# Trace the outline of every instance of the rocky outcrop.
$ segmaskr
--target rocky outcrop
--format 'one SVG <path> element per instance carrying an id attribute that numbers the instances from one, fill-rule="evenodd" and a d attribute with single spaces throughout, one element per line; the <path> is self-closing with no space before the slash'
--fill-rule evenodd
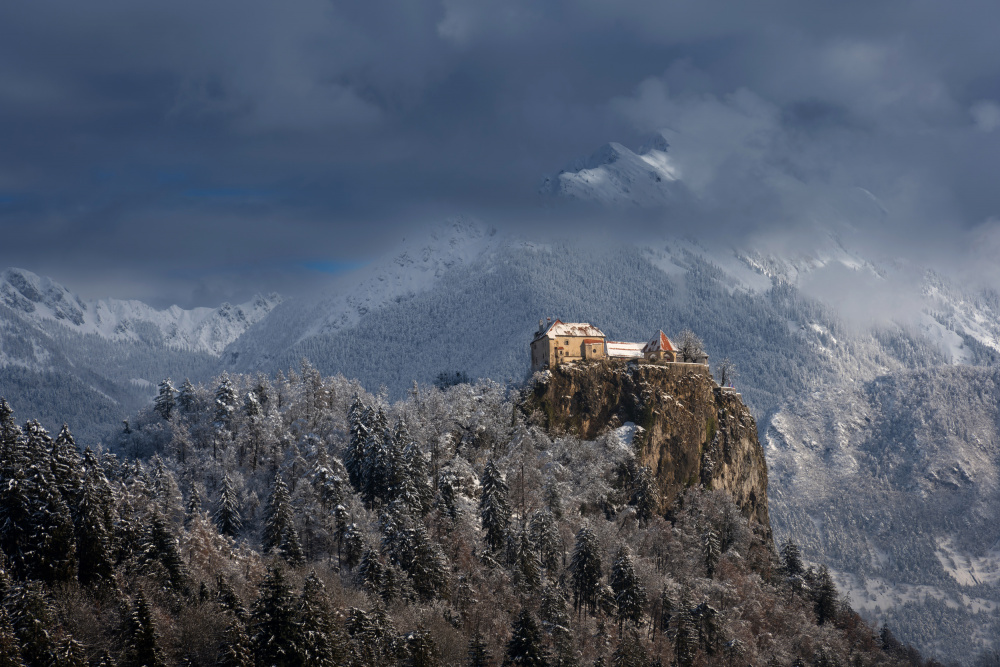
<path id="1" fill-rule="evenodd" d="M 562 366 L 540 375 L 521 407 L 535 419 L 544 423 L 550 430 L 568 432 L 588 440 L 630 421 L 638 426 L 633 443 L 639 461 L 654 472 L 662 497 L 662 509 L 668 512 L 684 489 L 697 484 L 728 491 L 746 516 L 771 537 L 767 498 L 767 468 L 754 419 L 738 394 L 718 387 L 706 366 L 699 364 L 655 364 L 596 361 Z"/>

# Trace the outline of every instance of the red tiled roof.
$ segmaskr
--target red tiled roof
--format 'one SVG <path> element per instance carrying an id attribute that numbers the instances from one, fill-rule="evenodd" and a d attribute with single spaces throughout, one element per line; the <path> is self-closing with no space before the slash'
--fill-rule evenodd
<path id="1" fill-rule="evenodd" d="M 645 345 L 642 349 L 643 354 L 656 352 L 660 350 L 670 352 L 676 351 L 670 340 L 661 330 L 654 338 L 647 343 Z"/>

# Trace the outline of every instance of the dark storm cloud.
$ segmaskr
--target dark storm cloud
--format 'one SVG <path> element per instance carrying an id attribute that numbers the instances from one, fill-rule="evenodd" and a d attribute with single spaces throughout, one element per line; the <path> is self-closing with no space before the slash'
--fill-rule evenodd
<path id="1" fill-rule="evenodd" d="M 397 241 L 401 226 L 465 210 L 492 217 L 494 225 L 532 216 L 539 178 L 611 139 L 635 146 L 648 132 L 666 129 L 686 182 L 727 229 L 780 227 L 850 217 L 860 207 L 880 225 L 887 244 L 902 239 L 920 251 L 926 239 L 949 239 L 956 253 L 972 238 L 991 238 L 1000 207 L 1000 103 L 1000 49 L 993 33 L 1000 10 L 991 2 L 874 1 L 642 2 L 503 0 L 420 2 L 240 1 L 146 3 L 120 0 L 4 4 L 0 11 L 0 221 L 5 235 L 0 264 L 25 266 L 89 291 L 200 302 L 262 286 L 312 262 L 352 262 L 377 254 L 385 236 Z"/>

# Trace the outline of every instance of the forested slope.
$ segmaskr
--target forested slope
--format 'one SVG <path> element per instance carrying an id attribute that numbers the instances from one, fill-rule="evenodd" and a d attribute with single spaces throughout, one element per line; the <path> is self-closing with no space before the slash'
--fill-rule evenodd
<path id="1" fill-rule="evenodd" d="M 484 665 L 811 664 L 918 664 L 920 659 L 884 633 L 879 637 L 839 600 L 826 570 L 805 570 L 787 544 L 782 559 L 754 533 L 728 494 L 692 485 L 665 520 L 649 497 L 649 475 L 621 429 L 587 440 L 548 432 L 523 420 L 518 392 L 494 383 L 421 389 L 394 403 L 365 392 L 356 381 L 327 377 L 307 364 L 280 377 L 222 376 L 207 388 L 163 385 L 157 405 L 136 417 L 110 450 L 79 449 L 67 428 L 54 439 L 33 421 L 19 428 L 5 402 L 0 409 L 0 546 L 5 556 L 0 583 L 0 652 L 7 664 L 110 665 Z"/>

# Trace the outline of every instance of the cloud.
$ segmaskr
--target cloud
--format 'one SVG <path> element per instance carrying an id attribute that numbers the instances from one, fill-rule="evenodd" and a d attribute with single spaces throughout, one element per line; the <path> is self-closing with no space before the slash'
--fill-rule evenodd
<path id="1" fill-rule="evenodd" d="M 98 266 L 120 261 L 121 240 L 170 235 L 176 242 L 147 244 L 135 266 L 148 272 L 151 291 L 160 279 L 167 297 L 189 298 L 169 272 L 180 263 L 209 270 L 217 254 L 192 250 L 249 229 L 231 251 L 247 261 L 264 261 L 273 248 L 302 260 L 348 261 L 376 251 L 382 236 L 414 221 L 459 212 L 487 213 L 493 223 L 526 228 L 539 179 L 611 140 L 637 147 L 647 131 L 667 128 L 686 181 L 727 229 L 799 225 L 862 214 L 859 225 L 878 225 L 885 238 L 933 249 L 939 237 L 965 233 L 1000 214 L 1000 195 L 990 177 L 1000 168 L 1000 117 L 997 110 L 1000 47 L 993 33 L 1000 10 L 988 0 L 962 0 L 956 4 L 850 0 L 822 5 L 784 0 L 667 3 L 651 0 L 550 0 L 470 0 L 355 2 L 320 0 L 138 3 L 121 0 L 3 4 L 0 13 L 0 225 L 19 245 L 0 248 L 0 263 L 39 268 L 61 262 L 63 275 L 84 278 Z M 191 190 L 267 191 L 266 200 L 184 197 Z M 868 208 L 854 201 L 861 188 L 880 203 Z M 286 244 L 282 223 L 295 230 Z M 304 257 L 320 248 L 330 257 Z"/>
<path id="2" fill-rule="evenodd" d="M 976 128 L 983 132 L 991 132 L 1000 127 L 1000 105 L 992 101 L 985 100 L 976 103 L 970 108 L 970 112 L 973 118 Z"/>

